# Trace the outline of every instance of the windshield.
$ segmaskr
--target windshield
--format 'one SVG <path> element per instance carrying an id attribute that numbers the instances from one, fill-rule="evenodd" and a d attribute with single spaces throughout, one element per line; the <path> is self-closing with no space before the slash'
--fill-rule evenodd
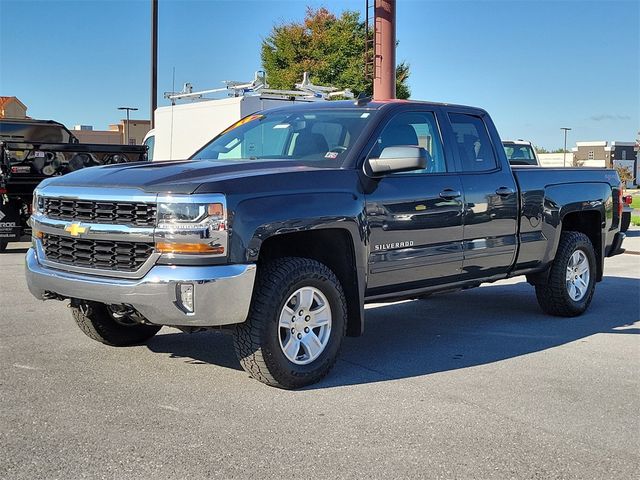
<path id="1" fill-rule="evenodd" d="M 194 155 L 192 159 L 241 160 L 287 160 L 311 163 L 315 166 L 334 167 L 340 166 L 361 132 L 374 113 L 361 109 L 331 109 L 318 110 L 301 110 L 291 109 L 270 113 L 249 115 L 223 132 Z"/>
<path id="2" fill-rule="evenodd" d="M 504 143 L 503 145 L 507 158 L 512 165 L 537 165 L 535 154 L 531 145 L 525 144 L 518 144 Z"/>

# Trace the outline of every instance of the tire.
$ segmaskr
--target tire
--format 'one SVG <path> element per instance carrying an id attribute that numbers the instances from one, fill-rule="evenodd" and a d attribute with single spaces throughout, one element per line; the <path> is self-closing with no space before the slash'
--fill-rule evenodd
<path id="1" fill-rule="evenodd" d="M 596 274 L 596 257 L 593 246 L 589 238 L 583 233 L 571 231 L 562 232 L 555 259 L 552 264 L 547 284 L 540 284 L 535 286 L 536 295 L 539 305 L 546 313 L 557 316 L 572 317 L 580 315 L 587 310 L 592 300 L 595 288 Z M 571 288 L 570 283 L 574 283 L 568 277 L 572 259 L 576 257 L 582 259 L 581 264 L 587 263 L 588 267 L 588 281 L 584 282 L 584 277 L 579 284 L 587 286 L 576 290 Z M 582 289 L 583 293 L 579 298 L 575 299 L 571 292 L 579 294 Z"/>
<path id="2" fill-rule="evenodd" d="M 285 257 L 266 264 L 259 271 L 248 319 L 243 323 L 237 325 L 234 334 L 234 346 L 241 365 L 253 378 L 268 385 L 286 389 L 300 388 L 317 382 L 326 376 L 336 361 L 347 327 L 347 310 L 345 296 L 341 284 L 335 275 L 326 265 L 314 260 L 295 257 Z M 287 320 L 292 314 L 292 321 Z"/>
<path id="3" fill-rule="evenodd" d="M 0 253 L 2 253 L 7 249 L 8 243 L 7 241 L 1 240 L 0 241 Z"/>
<path id="4" fill-rule="evenodd" d="M 71 307 L 73 318 L 84 334 L 93 339 L 104 344 L 117 347 L 143 344 L 154 336 L 161 328 L 161 326 L 135 323 L 127 324 L 117 322 L 111 314 L 106 305 L 99 303 L 89 303 L 87 308 L 84 310 L 78 307 Z"/>

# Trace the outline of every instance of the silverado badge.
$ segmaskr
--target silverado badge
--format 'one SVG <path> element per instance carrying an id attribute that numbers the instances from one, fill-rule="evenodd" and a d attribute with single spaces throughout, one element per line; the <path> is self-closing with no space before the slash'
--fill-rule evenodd
<path id="1" fill-rule="evenodd" d="M 66 226 L 65 226 L 64 230 L 69 233 L 74 237 L 80 236 L 82 234 L 86 233 L 89 229 L 89 227 L 85 227 L 83 226 L 79 223 L 72 223 Z"/>

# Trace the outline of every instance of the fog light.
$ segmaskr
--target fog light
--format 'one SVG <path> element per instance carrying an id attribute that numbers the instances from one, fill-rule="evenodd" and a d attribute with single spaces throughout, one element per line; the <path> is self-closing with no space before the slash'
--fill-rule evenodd
<path id="1" fill-rule="evenodd" d="M 182 308 L 186 313 L 194 313 L 194 288 L 193 284 L 187 283 L 179 283 L 177 288 L 177 292 L 178 302 Z"/>

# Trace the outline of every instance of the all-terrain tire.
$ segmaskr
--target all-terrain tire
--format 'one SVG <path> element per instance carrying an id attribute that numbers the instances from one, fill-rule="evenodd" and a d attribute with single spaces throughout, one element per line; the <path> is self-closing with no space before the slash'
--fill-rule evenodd
<path id="1" fill-rule="evenodd" d="M 347 325 L 347 310 L 345 297 L 342 286 L 336 276 L 326 265 L 311 259 L 295 257 L 284 257 L 270 262 L 259 269 L 249 314 L 245 322 L 237 325 L 234 334 L 234 346 L 241 365 L 253 378 L 272 386 L 287 389 L 300 388 L 317 382 L 327 374 L 336 362 Z M 331 328 L 328 340 L 324 349 L 314 361 L 304 365 L 295 364 L 286 357 L 280 344 L 280 331 L 279 322 L 280 314 L 288 298 L 298 290 L 307 287 L 318 289 L 327 299 L 331 310 Z"/>
<path id="2" fill-rule="evenodd" d="M 547 284 L 539 284 L 535 286 L 536 295 L 539 305 L 546 313 L 557 316 L 570 317 L 581 315 L 589 306 L 592 300 L 595 289 L 596 277 L 596 257 L 592 243 L 586 235 L 580 232 L 568 231 L 562 232 L 555 259 L 552 264 Z M 567 286 L 567 267 L 572 256 L 577 250 L 581 250 L 586 256 L 589 266 L 589 281 L 585 295 L 579 301 L 574 301 L 569 294 Z"/>
<path id="3" fill-rule="evenodd" d="M 127 346 L 140 344 L 144 343 L 153 337 L 161 328 L 161 326 L 153 325 L 136 324 L 126 325 L 116 322 L 107 308 L 104 304 L 92 302 L 88 304 L 87 308 L 71 307 L 73 318 L 82 331 L 89 337 L 104 344 L 112 346 Z"/>

